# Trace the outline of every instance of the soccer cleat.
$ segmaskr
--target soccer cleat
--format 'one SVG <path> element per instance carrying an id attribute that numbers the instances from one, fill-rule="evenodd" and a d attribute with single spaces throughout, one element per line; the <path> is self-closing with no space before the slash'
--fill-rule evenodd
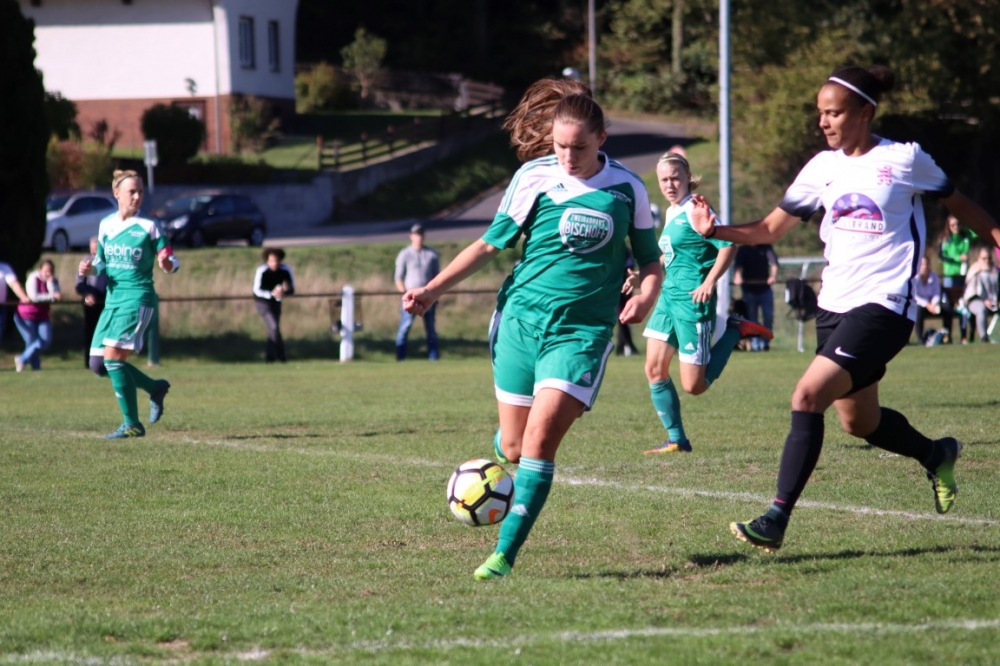
<path id="1" fill-rule="evenodd" d="M 747 523 L 740 523 L 736 522 L 730 523 L 730 530 L 738 539 L 771 553 L 776 552 L 782 545 L 785 528 L 776 521 L 764 515 Z"/>
<path id="2" fill-rule="evenodd" d="M 945 438 L 937 441 L 944 449 L 944 457 L 942 461 L 934 472 L 927 471 L 927 477 L 931 481 L 935 496 L 935 506 L 938 514 L 945 514 L 951 509 L 956 499 L 958 488 L 954 476 L 954 464 L 961 454 L 962 446 L 955 438 Z"/>
<path id="3" fill-rule="evenodd" d="M 164 409 L 164 399 L 171 385 L 165 380 L 157 380 L 157 388 L 150 395 L 150 409 L 149 422 L 152 424 L 157 422 L 162 416 Z"/>
<path id="4" fill-rule="evenodd" d="M 480 580 L 484 580 L 504 577 L 510 574 L 512 570 L 511 566 L 507 561 L 504 553 L 494 553 L 487 559 L 485 563 L 476 569 L 474 573 L 474 577 Z"/>
<path id="5" fill-rule="evenodd" d="M 499 463 L 508 465 L 509 461 L 505 456 L 502 450 L 501 443 L 501 430 L 498 428 L 495 434 L 493 442 L 495 456 Z"/>
<path id="6" fill-rule="evenodd" d="M 145 436 L 145 430 L 142 424 L 133 424 L 123 423 L 118 430 L 105 436 L 105 439 L 136 438 Z"/>
<path id="7" fill-rule="evenodd" d="M 692 447 L 689 441 L 677 442 L 667 440 L 664 443 L 657 447 L 644 451 L 644 454 L 673 453 L 674 452 L 692 452 Z"/>
<path id="8" fill-rule="evenodd" d="M 25 365 L 24 361 L 18 356 L 15 356 L 15 368 L 17 373 L 23 372 Z"/>
<path id="9" fill-rule="evenodd" d="M 768 329 L 761 325 L 738 316 L 730 316 L 727 320 L 727 328 L 734 327 L 738 327 L 742 339 L 758 337 L 768 341 L 773 340 L 773 333 Z"/>

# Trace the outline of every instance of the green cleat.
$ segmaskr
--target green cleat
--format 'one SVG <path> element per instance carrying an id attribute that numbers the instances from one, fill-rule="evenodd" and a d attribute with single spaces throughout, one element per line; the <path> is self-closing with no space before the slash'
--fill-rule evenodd
<path id="1" fill-rule="evenodd" d="M 105 436 L 105 439 L 111 439 L 134 438 L 143 437 L 145 433 L 144 427 L 140 423 L 134 424 L 123 423 L 118 430 Z"/>
<path id="2" fill-rule="evenodd" d="M 962 445 L 955 438 L 945 438 L 934 442 L 944 447 L 944 458 L 940 464 L 934 472 L 927 471 L 927 477 L 931 481 L 935 496 L 935 506 L 938 514 L 945 514 L 951 509 L 956 499 L 958 488 L 954 476 L 955 461 L 961 456 Z"/>
<path id="3" fill-rule="evenodd" d="M 504 464 L 508 464 L 509 460 L 504 456 L 501 445 L 501 430 L 498 428 L 495 434 L 493 442 L 495 456 L 499 463 Z"/>
<path id="4" fill-rule="evenodd" d="M 171 385 L 165 380 L 157 380 L 157 389 L 150 394 L 150 411 L 149 422 L 152 424 L 158 422 L 162 416 L 164 409 L 164 399 Z"/>
<path id="5" fill-rule="evenodd" d="M 736 522 L 730 523 L 730 530 L 738 539 L 773 554 L 782 546 L 785 527 L 766 515 L 764 515 L 747 523 L 740 523 Z"/>
<path id="6" fill-rule="evenodd" d="M 512 567 L 507 561 L 504 553 L 494 553 L 487 559 L 485 563 L 475 570 L 474 577 L 479 580 L 499 578 L 509 575 L 512 571 Z"/>

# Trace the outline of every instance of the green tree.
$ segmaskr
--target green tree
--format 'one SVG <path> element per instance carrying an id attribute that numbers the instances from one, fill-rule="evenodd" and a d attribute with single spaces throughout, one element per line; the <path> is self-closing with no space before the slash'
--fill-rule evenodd
<path id="1" fill-rule="evenodd" d="M 368 99 L 372 86 L 376 83 L 381 72 L 382 62 L 387 52 L 387 41 L 369 33 L 363 27 L 359 27 L 355 33 L 355 40 L 340 51 L 345 72 L 353 76 L 358 80 L 360 87 L 360 96 L 363 101 Z"/>
<path id="2" fill-rule="evenodd" d="M 80 128 L 76 120 L 78 111 L 75 103 L 64 97 L 58 92 L 45 92 L 45 111 L 46 119 L 52 133 L 56 135 L 60 140 L 66 140 L 72 137 L 80 138 Z"/>
<path id="3" fill-rule="evenodd" d="M 201 121 L 191 115 L 186 108 L 173 105 L 157 104 L 144 111 L 141 121 L 142 132 L 147 140 L 157 140 L 158 163 L 166 166 L 184 164 L 197 154 L 205 139 L 205 126 Z"/>
<path id="4" fill-rule="evenodd" d="M 45 119 L 45 94 L 41 75 L 34 67 L 34 23 L 22 15 L 19 4 L 14 0 L 0 0 L 0 116 L 0 208 L 4 220 L 0 227 L 0 259 L 8 262 L 22 276 L 39 258 L 44 237 L 46 217 L 45 198 L 50 190 L 46 169 L 46 150 L 50 132 Z"/>

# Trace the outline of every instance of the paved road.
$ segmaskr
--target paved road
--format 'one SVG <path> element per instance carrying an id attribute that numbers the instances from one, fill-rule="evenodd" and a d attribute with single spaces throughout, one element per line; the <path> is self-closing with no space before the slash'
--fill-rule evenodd
<path id="1" fill-rule="evenodd" d="M 281 246 L 381 242 L 407 243 L 409 227 L 418 220 L 425 225 L 429 243 L 442 240 L 473 240 L 480 237 L 493 219 L 503 195 L 503 188 L 498 188 L 463 207 L 442 216 L 422 220 L 414 219 L 314 227 L 267 238 L 267 244 Z M 619 119 L 611 119 L 606 147 L 607 153 L 637 173 L 643 174 L 653 169 L 660 155 L 673 145 L 690 143 L 683 126 L 679 124 Z M 658 193 L 650 192 L 652 202 L 659 202 L 661 198 Z"/>

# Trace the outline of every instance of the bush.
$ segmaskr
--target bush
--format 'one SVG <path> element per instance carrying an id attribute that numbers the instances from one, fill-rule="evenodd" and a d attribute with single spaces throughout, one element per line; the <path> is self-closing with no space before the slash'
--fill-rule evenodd
<path id="1" fill-rule="evenodd" d="M 74 102 L 65 98 L 58 92 L 45 92 L 45 117 L 51 133 L 55 135 L 61 140 L 80 137 L 80 128 L 76 120 L 78 111 Z"/>
<path id="2" fill-rule="evenodd" d="M 204 124 L 190 114 L 188 110 L 178 106 L 157 104 L 145 111 L 142 116 L 141 127 L 146 140 L 157 140 L 158 163 L 167 166 L 185 163 L 197 154 L 205 139 L 206 133 Z"/>
<path id="3" fill-rule="evenodd" d="M 296 100 L 296 109 L 298 113 L 307 113 L 318 110 L 350 109 L 356 106 L 354 95 L 346 78 L 340 71 L 325 62 L 321 62 L 308 69 L 298 73 L 295 78 Z"/>
<path id="4" fill-rule="evenodd" d="M 265 102 L 253 96 L 240 96 L 234 98 L 230 108 L 230 115 L 232 150 L 237 153 L 248 152 L 258 153 L 268 146 L 279 133 L 280 119 L 272 116 Z"/>
<path id="5" fill-rule="evenodd" d="M 53 134 L 47 149 L 46 160 L 49 178 L 53 187 L 57 189 L 90 189 L 109 186 L 115 162 L 106 146 L 96 142 L 83 142 L 76 140 L 61 141 Z"/>

